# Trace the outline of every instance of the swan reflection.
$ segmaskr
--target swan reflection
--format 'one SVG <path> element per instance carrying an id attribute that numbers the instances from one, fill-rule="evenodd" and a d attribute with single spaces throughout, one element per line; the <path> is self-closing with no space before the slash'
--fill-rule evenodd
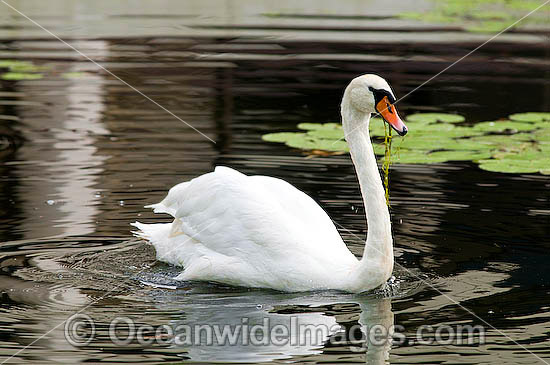
<path id="1" fill-rule="evenodd" d="M 367 364 L 386 364 L 389 357 L 394 320 L 390 298 L 361 298 L 347 297 L 343 300 L 330 300 L 313 296 L 305 297 L 271 294 L 248 293 L 248 295 L 231 296 L 223 298 L 218 295 L 206 296 L 190 295 L 182 301 L 179 297 L 179 303 L 182 313 L 178 318 L 170 322 L 169 326 L 173 331 L 172 346 L 182 350 L 182 355 L 192 361 L 205 362 L 264 362 L 320 354 L 331 348 L 344 348 L 357 352 L 357 357 L 366 356 Z M 345 316 L 333 308 L 343 306 L 356 307 L 351 314 Z M 356 313 L 360 307 L 360 313 L 358 319 Z M 171 308 L 174 304 L 165 304 Z"/>

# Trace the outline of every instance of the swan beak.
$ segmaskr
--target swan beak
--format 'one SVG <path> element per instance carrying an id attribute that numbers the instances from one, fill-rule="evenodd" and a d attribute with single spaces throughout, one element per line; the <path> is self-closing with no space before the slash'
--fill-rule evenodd
<path id="1" fill-rule="evenodd" d="M 406 126 L 397 113 L 397 111 L 394 105 L 390 103 L 387 96 L 384 96 L 376 105 L 376 110 L 382 117 L 400 136 L 404 136 L 408 131 Z"/>

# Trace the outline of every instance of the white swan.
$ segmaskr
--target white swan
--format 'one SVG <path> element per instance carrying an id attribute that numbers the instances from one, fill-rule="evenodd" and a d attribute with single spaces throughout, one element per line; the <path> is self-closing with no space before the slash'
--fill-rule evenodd
<path id="1" fill-rule="evenodd" d="M 228 167 L 216 167 L 214 171 L 174 186 L 162 202 L 148 206 L 154 208 L 154 213 L 168 213 L 174 217 L 173 223 L 153 224 L 132 223 L 139 229 L 135 234 L 150 241 L 155 247 L 158 260 L 185 267 L 177 279 L 210 281 L 239 286 L 267 288 L 290 292 L 326 289 L 334 289 L 357 293 L 373 289 L 385 283 L 391 276 L 394 262 L 390 219 L 381 179 L 369 135 L 369 122 L 371 113 L 378 112 L 401 136 L 408 132 L 393 105 L 395 98 L 387 82 L 381 77 L 369 74 L 354 78 L 344 92 L 341 109 L 343 127 L 358 177 L 368 220 L 368 232 L 363 257 L 359 260 L 349 251 L 328 215 L 313 199 L 283 180 L 266 176 L 247 176 Z"/>

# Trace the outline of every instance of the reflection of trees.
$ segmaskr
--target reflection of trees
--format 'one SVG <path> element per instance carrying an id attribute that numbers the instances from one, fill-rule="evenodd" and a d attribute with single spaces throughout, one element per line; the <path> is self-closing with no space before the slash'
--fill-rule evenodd
<path id="1" fill-rule="evenodd" d="M 30 83 L 22 82 L 17 84 L 18 90 L 25 95 L 15 112 L 22 121 L 18 127 L 25 139 L 25 144 L 17 151 L 17 160 L 24 163 L 13 163 L 13 175 L 19 180 L 13 195 L 14 203 L 22 212 L 19 217 L 22 234 L 25 238 L 59 235 L 84 235 L 94 231 L 95 217 L 98 211 L 94 203 L 97 199 L 94 186 L 97 181 L 95 175 L 101 172 L 101 165 L 106 157 L 97 153 L 97 148 L 93 145 L 98 135 L 108 134 L 101 122 L 103 107 L 103 84 L 102 77 L 98 75 L 90 75 L 85 84 L 78 80 L 61 80 L 54 81 L 46 79 Z M 93 42 L 96 55 L 105 54 L 105 42 Z M 77 70 L 77 65 L 71 65 L 66 71 Z M 52 81 L 57 86 L 51 89 Z M 86 46 L 86 42 L 81 42 L 80 46 Z"/>

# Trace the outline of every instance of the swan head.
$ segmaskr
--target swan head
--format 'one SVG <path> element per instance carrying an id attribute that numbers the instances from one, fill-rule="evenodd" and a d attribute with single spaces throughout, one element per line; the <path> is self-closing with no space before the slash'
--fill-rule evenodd
<path id="1" fill-rule="evenodd" d="M 344 108 L 351 108 L 353 112 L 357 112 L 365 114 L 371 114 L 373 113 L 380 114 L 385 121 L 401 136 L 405 135 L 408 130 L 406 126 L 399 116 L 395 107 L 396 99 L 387 81 L 378 75 L 370 74 L 366 74 L 353 79 L 347 87 L 345 91 L 342 106 L 342 112 L 345 112 Z"/>

